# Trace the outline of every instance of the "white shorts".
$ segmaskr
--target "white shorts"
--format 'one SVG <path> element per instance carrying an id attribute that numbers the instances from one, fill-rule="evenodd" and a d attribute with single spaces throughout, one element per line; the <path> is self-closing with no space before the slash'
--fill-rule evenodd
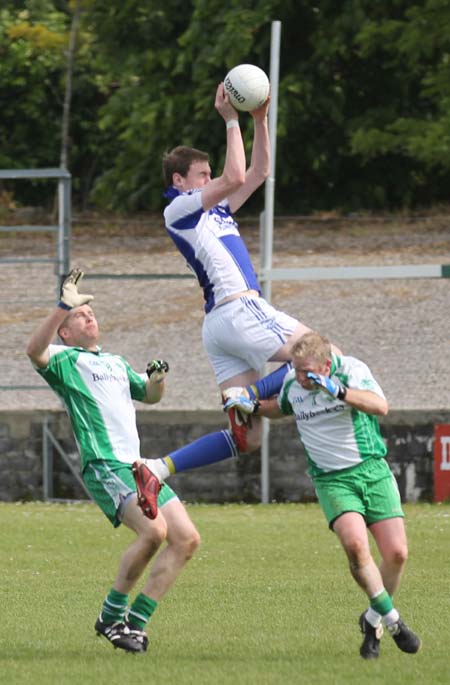
<path id="1" fill-rule="evenodd" d="M 299 323 L 296 319 L 274 308 L 263 298 L 243 296 L 215 308 L 205 316 L 202 334 L 204 346 L 219 384 L 239 374 L 252 369 L 260 371 L 268 360 L 284 345 Z"/>

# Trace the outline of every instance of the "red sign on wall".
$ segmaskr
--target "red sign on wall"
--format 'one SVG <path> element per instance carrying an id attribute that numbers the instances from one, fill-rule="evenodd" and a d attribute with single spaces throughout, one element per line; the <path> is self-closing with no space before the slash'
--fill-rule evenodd
<path id="1" fill-rule="evenodd" d="M 439 503 L 450 499 L 450 424 L 437 424 L 435 428 L 434 453 L 434 501 Z"/>

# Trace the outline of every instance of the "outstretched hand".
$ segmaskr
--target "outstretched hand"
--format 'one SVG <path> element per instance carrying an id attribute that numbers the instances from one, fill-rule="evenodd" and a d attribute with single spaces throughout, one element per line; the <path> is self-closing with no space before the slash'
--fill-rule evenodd
<path id="1" fill-rule="evenodd" d="M 78 287 L 84 275 L 84 272 L 77 268 L 73 268 L 62 283 L 61 289 L 59 306 L 62 306 L 63 309 L 69 309 L 86 304 L 93 300 L 94 296 L 90 294 L 83 294 L 78 292 Z"/>

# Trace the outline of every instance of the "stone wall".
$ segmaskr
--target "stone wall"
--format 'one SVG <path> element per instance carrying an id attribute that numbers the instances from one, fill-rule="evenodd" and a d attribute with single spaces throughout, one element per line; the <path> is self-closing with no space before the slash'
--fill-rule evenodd
<path id="1" fill-rule="evenodd" d="M 31 412 L 0 412 L 0 501 L 43 499 L 42 458 L 42 425 L 47 416 L 52 433 L 69 456 L 72 464 L 78 466 L 77 452 L 65 412 L 47 413 L 35 411 Z M 438 423 L 450 423 L 450 414 L 446 412 L 393 411 L 381 421 L 382 433 L 387 442 L 389 463 L 397 478 L 403 502 L 430 501 L 433 497 L 433 445 L 434 425 Z M 250 456 L 226 461 L 207 467 L 185 472 L 171 478 L 170 483 L 183 500 L 190 502 L 259 502 L 261 497 L 260 454 L 256 453 Z M 271 423 L 270 436 L 270 500 L 281 502 L 314 501 L 314 492 L 305 470 L 306 466 L 305 454 L 297 437 L 295 424 L 290 418 Z M 225 427 L 224 415 L 216 412 L 184 412 L 138 411 L 138 423 L 142 446 L 142 456 L 151 457 L 162 456 L 207 433 Z M 86 494 L 57 452 L 53 448 L 54 468 L 53 497 L 66 499 L 84 499 Z"/>

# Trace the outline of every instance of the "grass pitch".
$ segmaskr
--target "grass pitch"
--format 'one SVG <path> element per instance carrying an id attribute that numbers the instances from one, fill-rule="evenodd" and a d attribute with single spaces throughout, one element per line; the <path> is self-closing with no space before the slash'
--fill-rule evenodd
<path id="1" fill-rule="evenodd" d="M 450 683 L 450 661 L 448 651 L 450 505 L 405 505 L 410 557 L 396 603 L 406 622 L 422 636 L 423 648 L 416 656 L 401 653 L 387 634 L 382 640 L 382 654 L 377 662 L 366 662 L 359 657 L 360 636 L 356 620 L 366 605 L 365 597 L 350 577 L 343 553 L 317 505 L 194 505 L 187 507 L 202 536 L 202 546 L 156 612 L 151 622 L 149 651 L 143 656 L 133 656 L 112 648 L 105 640 L 96 637 L 93 627 L 105 594 L 111 586 L 121 552 L 133 536 L 125 529 L 114 530 L 94 504 L 0 504 L 2 531 L 0 547 L 2 561 L 0 651 L 1 682 L 13 684 L 98 685 L 168 683 L 204 685 L 330 685 Z"/>

